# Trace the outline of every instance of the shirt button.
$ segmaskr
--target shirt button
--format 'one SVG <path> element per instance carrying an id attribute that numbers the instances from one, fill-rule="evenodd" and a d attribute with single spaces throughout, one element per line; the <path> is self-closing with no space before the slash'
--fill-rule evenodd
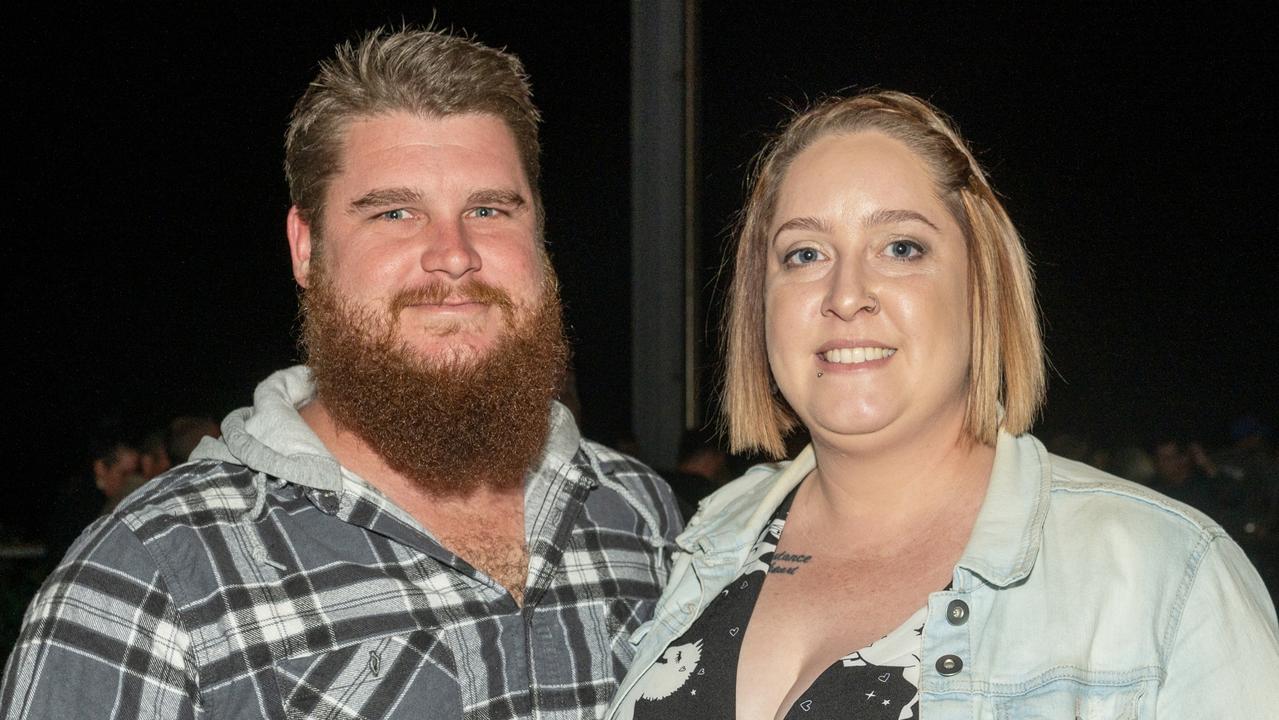
<path id="1" fill-rule="evenodd" d="M 955 655 L 944 655 L 938 659 L 935 665 L 938 672 L 943 676 L 951 676 L 960 672 L 963 667 L 963 663 L 962 659 Z"/>
<path id="2" fill-rule="evenodd" d="M 321 511 L 327 514 L 334 514 L 338 511 L 340 504 L 340 499 L 337 494 L 331 491 L 320 491 L 316 493 L 317 505 Z"/>
<path id="3" fill-rule="evenodd" d="M 964 601 L 956 599 L 951 601 L 948 606 L 947 613 L 947 619 L 950 624 L 956 626 L 962 625 L 967 622 L 969 614 L 969 609 L 967 605 Z"/>

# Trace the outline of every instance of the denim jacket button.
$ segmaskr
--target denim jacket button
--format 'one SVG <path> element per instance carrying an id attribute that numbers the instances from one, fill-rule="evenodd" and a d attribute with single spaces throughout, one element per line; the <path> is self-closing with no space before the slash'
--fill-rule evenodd
<path id="1" fill-rule="evenodd" d="M 938 672 L 943 676 L 951 676 L 960 672 L 963 667 L 963 663 L 962 659 L 955 655 L 944 655 L 938 659 L 935 665 Z"/>
<path id="2" fill-rule="evenodd" d="M 949 623 L 955 626 L 963 625 L 967 622 L 969 615 L 969 609 L 967 605 L 964 601 L 956 599 L 951 601 L 948 606 L 946 616 Z"/>
<path id="3" fill-rule="evenodd" d="M 688 602 L 683 605 L 683 610 L 687 613 L 692 614 L 696 609 L 696 605 L 692 602 Z"/>

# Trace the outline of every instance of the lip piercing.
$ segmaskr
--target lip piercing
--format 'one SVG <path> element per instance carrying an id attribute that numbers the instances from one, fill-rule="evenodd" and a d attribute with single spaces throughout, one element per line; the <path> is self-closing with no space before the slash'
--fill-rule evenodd
<path id="1" fill-rule="evenodd" d="M 823 373 L 819 371 L 817 373 L 817 377 L 819 377 L 819 378 L 823 376 Z"/>

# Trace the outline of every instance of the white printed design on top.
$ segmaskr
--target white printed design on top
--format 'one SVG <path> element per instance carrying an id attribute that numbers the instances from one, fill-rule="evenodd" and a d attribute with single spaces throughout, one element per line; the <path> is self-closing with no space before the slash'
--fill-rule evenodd
<path id="1" fill-rule="evenodd" d="M 697 668 L 701 655 L 702 640 L 692 643 L 670 646 L 652 668 L 645 674 L 638 687 L 644 700 L 659 700 L 667 697 L 683 686 Z"/>

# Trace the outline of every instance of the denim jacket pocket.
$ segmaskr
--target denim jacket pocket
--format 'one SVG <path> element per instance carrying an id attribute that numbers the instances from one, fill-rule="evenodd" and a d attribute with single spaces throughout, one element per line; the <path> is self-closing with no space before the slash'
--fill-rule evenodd
<path id="1" fill-rule="evenodd" d="M 1148 711 L 1143 708 L 1143 701 L 1149 689 L 1145 681 L 1122 685 L 1089 684 L 1063 679 L 1045 685 L 1025 694 L 1000 697 L 993 702 L 996 720 L 1137 720 L 1153 716 L 1153 710 Z"/>
<path id="2" fill-rule="evenodd" d="M 455 675 L 434 658 L 443 648 L 434 631 L 418 630 L 399 635 L 382 637 L 330 649 L 322 652 L 288 658 L 275 664 L 274 671 L 284 715 L 289 720 L 391 720 L 397 718 L 456 718 L 461 716 L 461 699 Z"/>

